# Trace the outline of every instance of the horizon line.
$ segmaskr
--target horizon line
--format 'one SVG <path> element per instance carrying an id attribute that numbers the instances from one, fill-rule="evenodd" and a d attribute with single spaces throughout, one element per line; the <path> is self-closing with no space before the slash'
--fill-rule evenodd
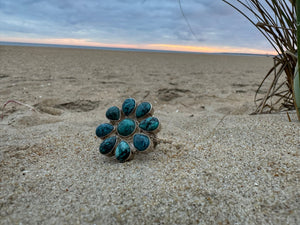
<path id="1" fill-rule="evenodd" d="M 256 52 L 251 49 L 251 51 L 236 51 L 238 49 L 232 49 L 235 51 L 210 51 L 208 50 L 219 49 L 213 46 L 212 48 L 206 47 L 189 46 L 181 45 L 158 44 L 138 45 L 114 44 L 108 45 L 110 44 L 104 44 L 92 42 L 88 42 L 88 46 L 86 43 L 78 44 L 72 40 L 73 43 L 50 43 L 47 41 L 43 42 L 39 41 L 38 42 L 30 41 L 25 41 L 17 40 L 11 41 L 3 40 L 2 41 L 0 37 L 0 45 L 6 45 L 21 46 L 51 47 L 74 48 L 98 49 L 109 50 L 136 51 L 157 52 L 182 53 L 205 54 L 222 54 L 245 55 L 252 55 L 271 56 L 275 56 L 274 52 L 263 51 L 261 50 Z M 202 49 L 207 51 L 196 51 Z M 226 48 L 223 50 L 227 49 L 231 49 Z"/>

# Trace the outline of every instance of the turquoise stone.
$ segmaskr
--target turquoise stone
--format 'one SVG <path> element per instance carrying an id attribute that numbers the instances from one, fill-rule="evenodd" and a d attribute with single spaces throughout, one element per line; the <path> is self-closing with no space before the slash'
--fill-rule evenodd
<path id="1" fill-rule="evenodd" d="M 102 123 L 104 124 L 100 124 L 96 129 L 96 135 L 101 138 L 102 138 L 108 135 L 114 130 L 114 126 L 111 126 L 113 125 L 106 123 Z"/>
<path id="2" fill-rule="evenodd" d="M 106 111 L 106 115 L 107 119 L 115 121 L 120 119 L 120 111 L 118 107 L 114 106 L 112 107 L 111 107 Z"/>
<path id="3" fill-rule="evenodd" d="M 147 149 L 150 145 L 150 140 L 148 136 L 143 134 L 136 134 L 135 136 L 134 134 L 133 141 L 134 147 L 139 151 L 143 151 Z"/>
<path id="4" fill-rule="evenodd" d="M 129 98 L 127 99 L 123 102 L 122 109 L 122 110 L 126 116 L 130 115 L 134 110 L 136 106 L 136 103 L 134 99 L 133 98 Z"/>
<path id="5" fill-rule="evenodd" d="M 151 104 L 148 102 L 141 102 L 143 103 L 139 104 L 136 110 L 136 117 L 139 118 L 143 117 L 144 116 L 148 113 L 150 112 L 151 108 Z"/>
<path id="6" fill-rule="evenodd" d="M 130 147 L 128 143 L 124 141 L 121 141 L 118 145 L 116 149 L 115 154 L 116 159 L 120 161 L 121 162 L 123 162 L 129 158 L 130 154 Z"/>
<path id="7" fill-rule="evenodd" d="M 118 125 L 117 130 L 120 135 L 125 137 L 130 135 L 135 131 L 136 127 L 135 121 L 131 119 L 127 119 L 129 118 L 122 120 Z"/>
<path id="8" fill-rule="evenodd" d="M 141 122 L 139 125 L 140 128 L 146 131 L 150 132 L 156 130 L 159 126 L 159 120 L 155 117 L 150 117 L 142 121 Z"/>
<path id="9" fill-rule="evenodd" d="M 108 138 L 104 140 L 101 144 L 99 148 L 100 153 L 104 154 L 108 154 L 109 153 L 113 151 L 111 150 L 113 150 L 116 143 L 116 136 L 115 136 Z"/>

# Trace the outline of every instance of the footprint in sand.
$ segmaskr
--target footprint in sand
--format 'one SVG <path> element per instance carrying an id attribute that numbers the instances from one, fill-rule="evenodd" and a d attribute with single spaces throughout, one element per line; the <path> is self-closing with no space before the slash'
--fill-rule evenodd
<path id="1" fill-rule="evenodd" d="M 61 103 L 61 101 L 56 99 L 47 99 L 33 106 L 36 108 L 41 112 L 46 113 L 52 115 L 61 115 L 64 111 L 65 110 L 73 112 L 87 112 L 93 110 L 99 106 L 100 102 L 101 101 L 82 100 L 78 100 L 69 102 L 65 102 Z"/>
<path id="2" fill-rule="evenodd" d="M 60 101 L 56 99 L 46 99 L 33 106 L 38 111 L 33 113 L 28 110 L 24 112 L 18 112 L 18 110 L 14 110 L 14 115 L 10 115 L 8 123 L 9 125 L 20 126 L 34 126 L 38 125 L 58 122 L 60 121 L 59 117 L 52 117 L 54 116 L 58 116 L 62 114 L 65 110 L 73 112 L 87 112 L 92 110 L 98 107 L 100 103 L 100 101 L 83 100 L 79 100 L 56 104 Z"/>
<path id="3" fill-rule="evenodd" d="M 55 108 L 62 109 L 75 112 L 87 112 L 93 110 L 99 106 L 100 102 L 100 101 L 82 100 L 78 100 L 74 101 L 60 104 L 54 106 Z"/>
<path id="4" fill-rule="evenodd" d="M 188 93 L 191 91 L 186 89 L 172 88 L 170 89 L 166 88 L 162 88 L 164 89 L 159 89 L 158 92 L 158 98 L 163 101 L 170 101 L 176 98 L 181 97 L 183 93 Z"/>

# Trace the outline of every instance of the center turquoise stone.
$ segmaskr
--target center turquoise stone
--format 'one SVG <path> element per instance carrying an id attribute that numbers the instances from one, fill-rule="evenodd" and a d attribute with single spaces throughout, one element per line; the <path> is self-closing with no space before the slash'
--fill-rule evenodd
<path id="1" fill-rule="evenodd" d="M 117 130 L 120 135 L 125 137 L 130 135 L 135 131 L 136 127 L 135 121 L 131 119 L 125 118 L 127 119 L 122 120 L 118 125 Z"/>

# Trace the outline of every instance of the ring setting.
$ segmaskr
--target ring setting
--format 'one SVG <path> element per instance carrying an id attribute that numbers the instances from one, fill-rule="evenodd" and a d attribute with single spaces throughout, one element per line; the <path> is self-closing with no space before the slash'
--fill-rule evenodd
<path id="1" fill-rule="evenodd" d="M 103 140 L 99 148 L 100 153 L 107 156 L 114 156 L 120 162 L 124 162 L 132 159 L 135 153 L 148 151 L 149 149 L 153 149 L 156 139 L 156 135 L 160 130 L 161 127 L 160 122 L 157 118 L 153 116 L 154 110 L 150 102 L 144 102 L 137 104 L 136 100 L 132 98 L 128 98 L 123 103 L 121 109 L 116 106 L 110 107 L 106 112 L 106 117 L 109 121 L 109 123 L 101 123 L 96 129 L 96 136 Z"/>

